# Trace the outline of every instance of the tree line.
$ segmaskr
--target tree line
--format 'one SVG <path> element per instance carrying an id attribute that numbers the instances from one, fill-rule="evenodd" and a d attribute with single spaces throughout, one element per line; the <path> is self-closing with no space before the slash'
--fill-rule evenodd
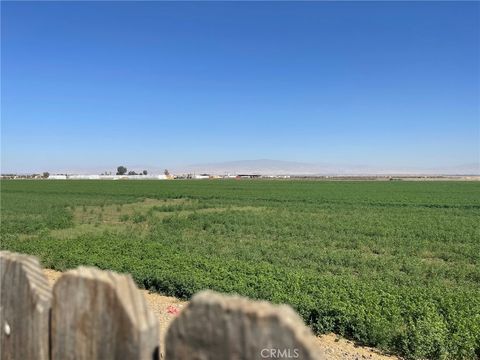
<path id="1" fill-rule="evenodd" d="M 148 174 L 147 170 L 143 170 L 142 172 L 138 173 L 137 173 L 134 171 L 128 171 L 128 169 L 124 166 L 118 166 L 116 175 L 146 175 Z M 169 176 L 170 174 L 168 170 L 166 168 L 164 171 L 164 175 Z"/>

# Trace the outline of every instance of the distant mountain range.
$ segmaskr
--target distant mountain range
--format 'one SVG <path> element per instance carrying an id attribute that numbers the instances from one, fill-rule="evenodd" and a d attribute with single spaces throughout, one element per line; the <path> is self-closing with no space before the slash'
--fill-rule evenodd
<path id="1" fill-rule="evenodd" d="M 245 160 L 213 163 L 197 164 L 172 169 L 174 173 L 203 173 L 223 175 L 224 174 L 243 174 L 282 175 L 385 175 L 389 174 L 396 175 L 418 174 L 431 175 L 435 174 L 442 175 L 476 175 L 480 174 L 480 165 L 474 163 L 451 167 L 425 168 L 407 168 L 395 167 L 389 168 L 364 165 L 338 165 L 326 163 L 311 163 L 263 159 L 256 160 Z"/>
<path id="2" fill-rule="evenodd" d="M 191 173 L 200 174 L 204 173 L 218 175 L 233 174 L 231 175 L 246 174 L 277 175 L 480 175 L 480 164 L 471 163 L 456 166 L 446 167 L 419 168 L 413 167 L 385 167 L 365 165 L 298 162 L 266 159 L 259 159 L 255 160 L 245 160 L 222 162 L 196 164 L 185 166 L 170 166 L 160 167 L 156 166 L 123 164 L 130 170 L 139 172 L 145 169 L 151 174 L 163 174 L 165 168 L 169 169 L 170 173 L 175 174 L 187 174 Z M 108 171 L 114 174 L 116 171 L 116 166 L 102 166 L 104 167 L 42 169 L 42 171 L 48 171 L 52 174 L 100 174 Z M 24 172 L 26 173 L 39 172 L 39 171 Z M 8 173 L 8 171 L 2 171 L 2 173 Z"/>

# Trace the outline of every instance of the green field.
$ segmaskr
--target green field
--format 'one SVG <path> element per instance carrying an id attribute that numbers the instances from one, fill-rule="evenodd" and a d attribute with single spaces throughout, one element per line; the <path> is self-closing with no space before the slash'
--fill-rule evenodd
<path id="1" fill-rule="evenodd" d="M 199 290 L 206 288 L 291 304 L 317 333 L 331 332 L 411 358 L 474 359 L 480 357 L 480 182 L 364 182 L 290 181 L 234 181 L 2 181 L 1 186 L 1 248 L 39 256 L 45 266 L 60 270 L 85 265 L 131 273 L 140 286 L 186 299 Z"/>

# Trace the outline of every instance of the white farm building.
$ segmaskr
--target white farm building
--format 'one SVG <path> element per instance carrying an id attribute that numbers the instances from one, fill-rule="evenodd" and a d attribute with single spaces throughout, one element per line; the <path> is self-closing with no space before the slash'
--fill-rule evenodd
<path id="1" fill-rule="evenodd" d="M 163 175 L 67 175 L 66 177 L 64 174 L 62 179 L 79 180 L 167 180 L 168 178 L 167 176 L 162 174 Z M 51 175 L 50 178 L 54 178 Z"/>
<path id="2" fill-rule="evenodd" d="M 67 180 L 67 175 L 50 175 L 49 174 L 48 179 L 55 180 Z"/>

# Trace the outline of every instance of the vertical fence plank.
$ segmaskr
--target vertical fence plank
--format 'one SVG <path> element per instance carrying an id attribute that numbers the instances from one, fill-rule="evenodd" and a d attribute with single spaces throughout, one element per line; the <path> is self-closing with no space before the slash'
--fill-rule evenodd
<path id="1" fill-rule="evenodd" d="M 51 290 L 47 280 L 43 273 L 38 260 L 34 257 L 4 251 L 0 251 L 0 276 L 1 280 L 0 289 L 0 304 L 1 340 L 0 359 L 5 360 L 17 359 L 22 360 L 36 359 L 40 360 L 49 359 L 49 320 L 51 304 Z"/>
<path id="2" fill-rule="evenodd" d="M 147 306 L 145 300 L 129 276 L 83 267 L 65 273 L 55 284 L 53 294 L 36 258 L 19 254 L 0 251 L 1 299 L 0 305 L 1 335 L 0 359 L 4 360 L 19 359 L 67 359 L 89 360 L 102 359 L 160 359 L 158 320 Z M 196 295 L 169 328 L 166 339 L 166 360 L 237 360 L 289 358 L 307 360 L 321 360 L 314 337 L 296 313 L 289 306 L 278 306 L 234 296 L 226 296 L 208 291 Z"/>
<path id="3" fill-rule="evenodd" d="M 75 270 L 68 271 L 58 279 L 53 291 L 51 334 L 52 348 L 52 360 L 61 360 L 74 359 L 78 360 L 113 359 L 146 359 L 150 360 L 159 358 L 159 328 L 157 319 L 147 306 L 146 302 L 129 275 L 124 275 L 92 268 L 81 267 Z"/>
<path id="4" fill-rule="evenodd" d="M 288 305 L 275 306 L 267 302 L 252 301 L 245 298 L 233 296 L 226 296 L 209 291 L 204 291 L 194 296 L 191 302 L 171 325 L 168 331 L 166 339 L 166 360 L 226 360 L 278 359 L 283 358 L 309 360 L 320 359 L 314 337 L 297 314 Z"/>

